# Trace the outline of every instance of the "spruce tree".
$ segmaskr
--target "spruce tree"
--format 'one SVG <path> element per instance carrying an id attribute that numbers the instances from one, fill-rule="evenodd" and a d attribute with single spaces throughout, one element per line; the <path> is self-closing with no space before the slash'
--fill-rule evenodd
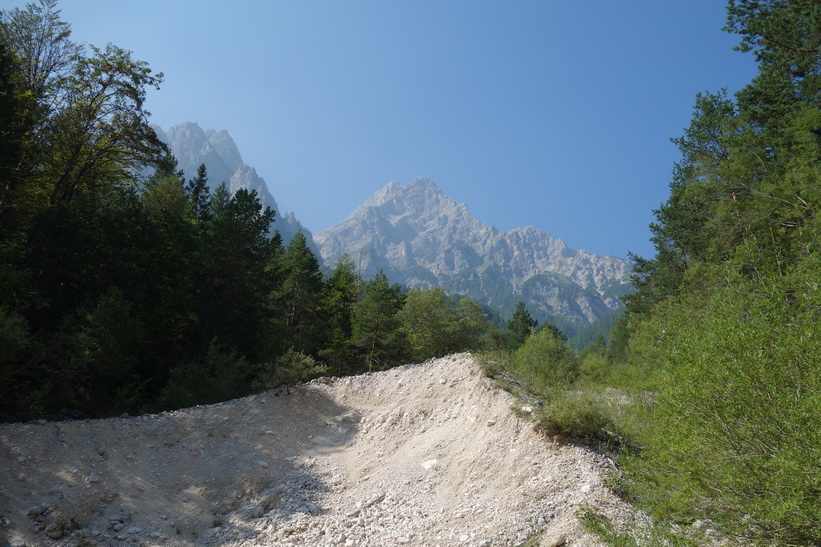
<path id="1" fill-rule="evenodd" d="M 318 261 L 308 246 L 305 234 L 298 231 L 285 248 L 282 260 L 283 270 L 283 280 L 279 291 L 283 309 L 282 323 L 284 324 L 292 349 L 310 356 L 318 349 L 321 333 L 319 327 L 320 316 L 319 311 L 322 296 L 323 280 Z"/>
<path id="2" fill-rule="evenodd" d="M 400 330 L 401 323 L 397 315 L 405 300 L 401 287 L 396 284 L 391 285 L 382 270 L 364 284 L 361 298 L 353 308 L 352 342 L 366 370 L 385 368 L 395 365 L 407 355 L 403 336 Z"/>
<path id="3" fill-rule="evenodd" d="M 506 348 L 510 350 L 515 350 L 522 346 L 527 338 L 533 334 L 539 322 L 532 318 L 523 301 L 518 301 L 514 313 L 511 319 L 507 324 L 505 343 Z"/>
<path id="4" fill-rule="evenodd" d="M 359 279 L 352 259 L 347 254 L 343 254 L 337 262 L 325 286 L 322 296 L 322 311 L 324 328 L 326 331 L 320 356 L 335 370 L 339 372 L 349 372 L 354 364 L 353 346 L 351 344 L 351 338 L 353 331 L 353 310 L 359 297 Z"/>

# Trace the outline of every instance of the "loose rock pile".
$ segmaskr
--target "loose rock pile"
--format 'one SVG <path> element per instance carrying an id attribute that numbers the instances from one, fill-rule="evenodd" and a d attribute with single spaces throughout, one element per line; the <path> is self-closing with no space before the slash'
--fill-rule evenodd
<path id="1" fill-rule="evenodd" d="M 534 432 L 531 424 L 511 410 L 514 400 L 482 376 L 472 356 L 462 354 L 376 373 L 340 379 L 319 379 L 291 390 L 273 391 L 225 403 L 148 416 L 104 420 L 0 425 L 0 545 L 218 545 L 241 546 L 276 545 L 378 546 L 395 545 L 518 545 L 532 538 L 542 545 L 593 545 L 597 542 L 581 530 L 575 514 L 580 503 L 596 507 L 618 523 L 632 518 L 629 509 L 601 484 L 610 462 L 580 448 L 556 444 Z"/>

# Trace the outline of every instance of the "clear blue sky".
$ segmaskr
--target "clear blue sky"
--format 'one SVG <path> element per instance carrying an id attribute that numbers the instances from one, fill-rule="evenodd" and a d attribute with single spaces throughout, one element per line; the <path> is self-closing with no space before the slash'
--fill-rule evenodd
<path id="1" fill-rule="evenodd" d="M 529 225 L 544 229 L 574 248 L 625 257 L 628 250 L 652 257 L 648 226 L 654 209 L 667 197 L 671 170 L 678 156 L 669 139 L 680 135 L 689 122 L 696 92 L 724 87 L 733 93 L 751 79 L 756 69 L 750 56 L 732 50 L 737 38 L 724 32 L 725 2 L 718 0 L 525 0 L 291 0 L 215 2 L 204 0 L 61 0 L 62 18 L 72 24 L 75 41 L 101 46 L 111 41 L 166 75 L 162 90 L 150 94 L 148 108 L 162 128 L 187 120 L 231 133 L 246 161 L 265 179 L 283 212 L 292 211 L 313 233 L 335 224 L 391 179 L 405 184 L 418 176 L 431 177 L 450 197 L 467 204 L 474 216 L 502 230 Z M 0 1 L 3 7 L 22 6 L 22 2 Z"/>

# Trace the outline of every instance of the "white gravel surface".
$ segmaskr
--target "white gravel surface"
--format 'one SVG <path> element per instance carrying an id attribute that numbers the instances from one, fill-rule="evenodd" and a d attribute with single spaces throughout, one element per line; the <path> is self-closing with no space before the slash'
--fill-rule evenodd
<path id="1" fill-rule="evenodd" d="M 631 508 L 616 498 L 601 482 L 611 467 L 607 459 L 580 448 L 556 443 L 535 432 L 531 423 L 512 410 L 514 399 L 483 376 L 472 355 L 461 354 L 377 373 L 337 379 L 319 379 L 290 391 L 271 391 L 230 402 L 132 418 L 0 425 L 0 546 L 71 545 L 218 545 L 241 546 L 298 545 L 386 546 L 399 545 L 596 545 L 596 540 L 583 532 L 575 515 L 580 504 L 595 507 L 617 523 L 633 520 Z"/>

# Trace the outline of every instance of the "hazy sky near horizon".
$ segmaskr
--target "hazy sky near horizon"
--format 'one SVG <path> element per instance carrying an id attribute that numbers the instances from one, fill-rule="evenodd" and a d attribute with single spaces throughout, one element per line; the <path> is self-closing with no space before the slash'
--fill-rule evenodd
<path id="1" fill-rule="evenodd" d="M 552 0 L 491 1 L 487 0 L 291 0 L 214 2 L 206 0 L 60 0 L 61 17 L 72 25 L 74 41 L 101 46 L 111 41 L 166 75 L 161 91 L 150 93 L 147 106 L 154 122 L 165 129 L 184 120 L 231 134 L 245 160 L 265 179 L 283 213 L 291 211 L 314 233 L 341 221 L 372 194 L 393 179 L 405 185 L 418 176 L 427 176 L 484 222 L 503 230 L 532 225 L 564 240 L 572 248 L 625 257 L 628 251 L 652 257 L 649 228 L 653 209 L 667 198 L 671 171 L 679 153 L 669 139 L 681 135 L 690 120 L 696 92 L 726 88 L 732 93 L 751 80 L 756 70 L 750 55 L 732 51 L 738 38 L 723 31 L 726 3 L 718 0 L 581 0 L 560 2 Z M 2 8 L 22 7 L 23 1 L 0 0 Z"/>

